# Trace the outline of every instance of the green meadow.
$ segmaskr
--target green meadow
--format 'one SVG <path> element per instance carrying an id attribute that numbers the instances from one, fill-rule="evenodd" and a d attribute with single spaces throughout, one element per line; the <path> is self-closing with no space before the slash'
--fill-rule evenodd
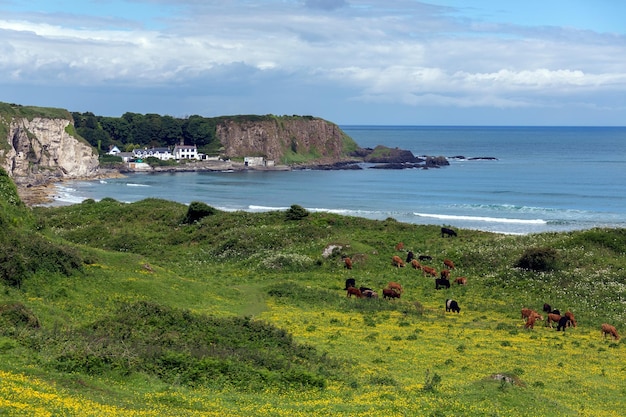
<path id="1" fill-rule="evenodd" d="M 626 330 L 626 229 L 603 229 L 515 236 L 457 229 L 458 237 L 441 237 L 440 226 L 410 225 L 390 219 L 380 221 L 322 213 L 310 213 L 295 204 L 289 210 L 263 213 L 223 212 L 198 202 L 187 205 L 152 198 L 127 205 L 109 198 L 65 207 L 27 207 L 20 201 L 12 181 L 2 171 L 0 187 L 0 415 L 31 416 L 622 416 L 626 407 L 626 355 L 623 342 L 601 334 L 601 323 L 613 324 L 621 336 Z M 436 290 L 434 279 L 411 267 L 395 268 L 390 259 L 396 254 L 405 260 L 408 250 L 433 258 L 421 263 L 442 270 L 444 259 L 454 260 L 451 278 L 466 277 L 468 285 Z M 541 311 L 544 303 L 575 314 L 578 326 L 559 331 L 538 320 L 533 329 L 525 329 L 520 310 L 525 307 Z M 380 293 L 377 299 L 347 297 L 344 288 L 347 277 Z M 381 290 L 392 280 L 405 289 L 399 299 L 383 299 Z M 458 300 L 461 313 L 445 312 L 447 298 Z M 341 256 L 350 256 L 354 268 L 346 269 Z"/>

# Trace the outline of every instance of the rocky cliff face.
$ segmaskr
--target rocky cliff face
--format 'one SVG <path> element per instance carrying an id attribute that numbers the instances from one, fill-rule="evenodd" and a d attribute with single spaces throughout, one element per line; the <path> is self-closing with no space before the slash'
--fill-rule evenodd
<path id="1" fill-rule="evenodd" d="M 297 154 L 307 157 L 308 161 L 341 160 L 350 152 L 358 147 L 352 140 L 344 134 L 338 126 L 322 119 L 302 117 L 283 117 L 272 120 L 243 121 L 239 120 L 227 120 L 219 124 L 216 129 L 216 135 L 224 147 L 224 154 L 229 157 L 246 156 L 261 156 L 279 163 L 290 163 L 289 157 Z"/>
<path id="2" fill-rule="evenodd" d="M 8 131 L 7 136 L 1 140 L 6 140 L 5 144 L 0 145 L 0 164 L 18 186 L 38 185 L 69 178 L 89 177 L 95 174 L 98 168 L 98 155 L 92 147 L 69 134 L 65 129 L 71 124 L 70 120 L 63 119 L 35 117 L 31 119 L 21 117 L 14 117 L 9 120 L 0 120 L 6 124 L 5 128 L 0 130 Z"/>

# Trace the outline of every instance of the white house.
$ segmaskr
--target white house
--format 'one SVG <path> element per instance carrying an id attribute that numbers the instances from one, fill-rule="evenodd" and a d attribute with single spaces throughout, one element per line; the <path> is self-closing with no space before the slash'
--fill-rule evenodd
<path id="1" fill-rule="evenodd" d="M 247 166 L 265 166 L 265 158 L 263 157 L 254 157 L 246 156 L 248 157 L 244 157 L 244 165 Z"/>
<path id="2" fill-rule="evenodd" d="M 195 160 L 200 159 L 197 149 L 196 145 L 175 145 L 173 155 L 176 160 L 187 159 L 193 159 Z"/>
<path id="3" fill-rule="evenodd" d="M 157 158 L 161 160 L 167 160 L 174 159 L 174 155 L 170 152 L 169 148 L 152 148 L 150 149 L 137 149 L 133 151 L 134 157 L 138 159 L 145 159 L 149 157 L 153 157 Z"/>
<path id="4" fill-rule="evenodd" d="M 110 150 L 106 153 L 109 155 L 117 155 L 121 152 L 119 148 L 116 146 L 114 146 L 110 148 Z"/>

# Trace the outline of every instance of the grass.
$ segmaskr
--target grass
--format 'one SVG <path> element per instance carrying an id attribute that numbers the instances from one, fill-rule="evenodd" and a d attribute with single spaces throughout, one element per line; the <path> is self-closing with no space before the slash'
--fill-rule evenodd
<path id="1" fill-rule="evenodd" d="M 626 230 L 609 229 L 513 236 L 460 229 L 458 238 L 440 238 L 439 227 L 402 224 L 392 219 L 377 221 L 318 212 L 289 220 L 286 212 L 257 213 L 209 211 L 201 219 L 188 223 L 188 206 L 154 198 L 127 205 L 110 199 L 65 207 L 28 209 L 15 200 L 14 190 L 4 179 L 1 221 L 12 237 L 21 232 L 39 236 L 37 247 L 25 245 L 20 256 L 60 259 L 80 257 L 82 265 L 55 271 L 49 259 L 25 270 L 19 287 L 6 280 L 0 290 L 0 415 L 88 415 L 189 416 L 400 416 L 409 415 L 442 416 L 528 415 L 549 416 L 618 416 L 626 406 L 626 356 L 622 342 L 601 337 L 600 324 L 607 321 L 624 333 L 626 285 Z M 399 241 L 416 254 L 432 255 L 431 265 L 441 270 L 443 258 L 455 260 L 454 276 L 467 276 L 469 285 L 436 291 L 433 280 L 413 269 L 392 267 L 391 255 L 407 256 L 394 248 Z M 519 313 L 523 306 L 540 310 L 544 302 L 575 313 L 579 326 L 560 333 L 538 321 L 533 330 L 525 329 Z M 347 298 L 343 287 L 348 277 L 379 292 L 390 281 L 400 282 L 405 290 L 400 300 Z M 535 248 L 554 255 L 551 271 L 535 272 L 513 267 L 527 253 Z M 460 314 L 444 312 L 445 299 L 454 297 L 461 306 Z M 343 268 L 342 253 L 353 258 L 353 270 Z M 330 245 L 340 247 L 326 258 L 322 255 Z"/>

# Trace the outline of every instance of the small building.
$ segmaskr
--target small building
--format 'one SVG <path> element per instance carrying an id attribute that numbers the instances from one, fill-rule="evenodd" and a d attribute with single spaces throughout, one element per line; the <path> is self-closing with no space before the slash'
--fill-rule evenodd
<path id="1" fill-rule="evenodd" d="M 265 166 L 265 158 L 263 157 L 251 157 L 247 156 L 249 157 L 244 157 L 244 165 L 247 166 Z"/>
<path id="2" fill-rule="evenodd" d="M 173 153 L 174 159 L 178 160 L 185 159 L 192 159 L 197 160 L 201 158 L 198 153 L 197 146 L 193 145 L 175 145 Z"/>
<path id="3" fill-rule="evenodd" d="M 110 149 L 107 153 L 108 155 L 112 155 L 119 156 L 120 152 L 121 153 L 120 149 L 116 146 L 115 145 L 110 148 Z"/>
<path id="4" fill-rule="evenodd" d="M 145 159 L 149 157 L 153 157 L 162 160 L 166 161 L 172 159 L 174 159 L 174 155 L 171 153 L 169 148 L 163 148 L 139 149 L 133 150 L 134 157 L 137 159 Z"/>

